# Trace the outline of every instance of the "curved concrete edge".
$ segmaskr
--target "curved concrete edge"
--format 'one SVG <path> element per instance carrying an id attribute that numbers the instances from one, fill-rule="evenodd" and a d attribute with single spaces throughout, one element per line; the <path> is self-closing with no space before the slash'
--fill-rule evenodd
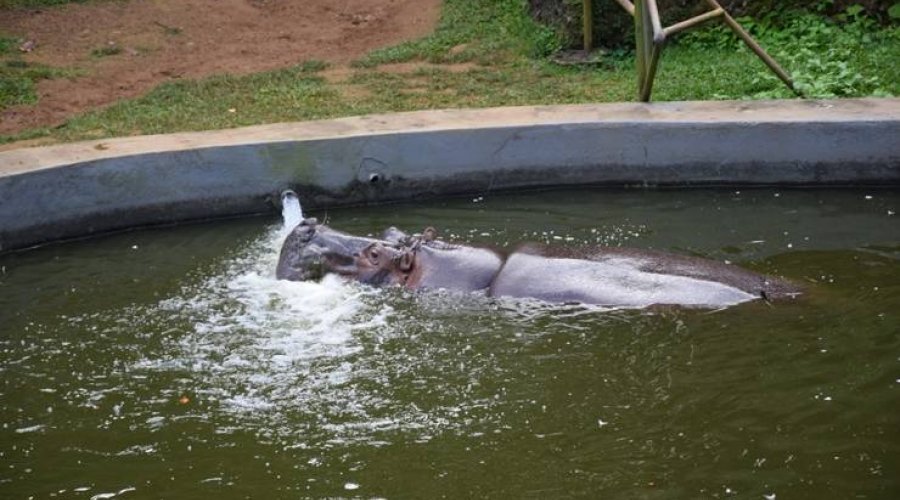
<path id="1" fill-rule="evenodd" d="M 278 194 L 287 187 L 298 191 L 305 208 L 401 200 L 419 196 L 475 193 L 528 187 L 597 184 L 628 185 L 753 184 L 900 184 L 900 98 L 828 101 L 738 101 L 584 105 L 428 111 L 311 122 L 279 124 L 218 131 L 123 138 L 0 152 L 0 252 L 81 236 L 131 227 L 271 211 Z"/>

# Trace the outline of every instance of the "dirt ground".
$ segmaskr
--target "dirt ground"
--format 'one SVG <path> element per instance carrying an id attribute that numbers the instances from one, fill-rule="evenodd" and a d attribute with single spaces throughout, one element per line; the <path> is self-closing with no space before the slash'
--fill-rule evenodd
<path id="1" fill-rule="evenodd" d="M 67 5 L 55 8 L 0 11 L 0 32 L 35 42 L 35 49 L 23 56 L 26 61 L 79 70 L 80 77 L 39 81 L 37 88 L 39 99 L 37 105 L 8 107 L 0 116 L 0 134 L 12 134 L 29 128 L 59 125 L 72 115 L 122 99 L 137 96 L 170 79 L 197 78 L 221 73 L 242 74 L 275 69 L 313 60 L 342 64 L 359 57 L 371 50 L 422 36 L 433 30 L 440 13 L 441 0 L 130 0 Z M 112 55 L 98 56 L 97 52 L 105 47 Z"/>

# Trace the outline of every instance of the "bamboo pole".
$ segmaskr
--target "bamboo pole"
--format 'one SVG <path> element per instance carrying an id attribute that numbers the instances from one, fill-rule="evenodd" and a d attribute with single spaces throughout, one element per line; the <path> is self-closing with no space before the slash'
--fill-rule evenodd
<path id="1" fill-rule="evenodd" d="M 592 0 L 583 0 L 583 38 L 584 50 L 586 53 L 593 50 L 593 23 L 592 4 Z"/>
<path id="2" fill-rule="evenodd" d="M 663 30 L 667 38 L 679 32 L 697 25 L 713 18 L 723 15 L 726 12 L 721 8 L 716 9 L 672 25 Z"/>
<path id="3" fill-rule="evenodd" d="M 636 48 L 635 52 L 637 76 L 638 76 L 638 99 L 647 102 L 644 98 L 647 58 L 647 39 L 645 35 L 647 27 L 644 22 L 645 18 L 642 0 L 637 0 L 634 11 L 635 31 L 635 42 Z"/>
<path id="4" fill-rule="evenodd" d="M 635 14 L 635 7 L 633 3 L 631 1 L 627 0 L 616 0 L 623 8 L 625 10 L 631 15 L 634 16 Z"/>
<path id="5" fill-rule="evenodd" d="M 636 31 L 641 32 L 638 36 L 638 62 L 639 80 L 638 99 L 649 103 L 662 49 L 665 43 L 665 36 L 662 29 L 655 0 L 637 0 L 635 15 L 636 25 Z"/>
<path id="6" fill-rule="evenodd" d="M 665 39 L 665 35 L 661 23 L 658 11 L 656 0 L 644 0 L 647 14 L 648 14 L 652 30 L 652 39 L 655 44 L 662 43 Z"/>
<path id="7" fill-rule="evenodd" d="M 649 102 L 662 50 L 668 37 L 717 17 L 721 17 L 728 26 L 768 67 L 789 88 L 799 96 L 804 96 L 796 88 L 788 74 L 716 0 L 705 0 L 713 10 L 662 29 L 656 0 L 629 0 L 615 0 L 635 18 L 636 62 L 638 77 L 638 96 L 641 101 Z"/>

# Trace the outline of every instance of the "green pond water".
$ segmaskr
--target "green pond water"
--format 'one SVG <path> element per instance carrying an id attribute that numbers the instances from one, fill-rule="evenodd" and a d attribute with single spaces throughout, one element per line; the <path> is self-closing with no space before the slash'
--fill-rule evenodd
<path id="1" fill-rule="evenodd" d="M 443 294 L 370 289 L 328 278 L 321 283 L 281 283 L 272 277 L 282 234 L 278 217 L 255 218 L 126 233 L 0 256 L 0 498 L 298 498 L 309 497 L 458 498 L 900 498 L 900 215 L 900 192 L 893 190 L 705 190 L 556 191 L 307 213 L 354 234 L 374 234 L 390 224 L 415 231 L 432 224 L 449 240 L 505 246 L 521 241 L 643 247 L 704 256 L 787 277 L 808 287 L 804 298 L 792 303 L 749 303 L 724 310 L 608 310 Z"/>

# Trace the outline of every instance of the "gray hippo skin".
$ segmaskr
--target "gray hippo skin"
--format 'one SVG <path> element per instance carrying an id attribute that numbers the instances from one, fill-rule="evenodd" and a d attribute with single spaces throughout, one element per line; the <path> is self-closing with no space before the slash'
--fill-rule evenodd
<path id="1" fill-rule="evenodd" d="M 276 271 L 276 277 L 283 280 L 300 281 L 319 279 L 328 273 L 335 273 L 347 276 L 355 276 L 356 268 L 354 261 L 356 256 L 365 248 L 378 240 L 350 235 L 330 228 L 317 222 L 313 217 L 304 220 L 293 229 L 283 243 Z"/>
<path id="2" fill-rule="evenodd" d="M 297 226 L 284 242 L 276 274 L 279 279 L 296 280 L 316 279 L 327 273 L 335 273 L 374 286 L 402 286 L 412 289 L 443 289 L 465 291 L 482 291 L 492 297 L 529 298 L 558 303 L 580 303 L 609 306 L 638 307 L 661 305 L 718 308 L 758 299 L 777 300 L 795 297 L 801 291 L 789 282 L 711 260 L 640 249 L 595 247 L 585 248 L 565 248 L 525 244 L 507 255 L 488 249 L 449 244 L 435 238 L 435 231 L 429 227 L 420 235 L 410 236 L 395 228 L 390 228 L 378 239 L 352 236 L 319 224 L 313 219 L 307 219 Z"/>

